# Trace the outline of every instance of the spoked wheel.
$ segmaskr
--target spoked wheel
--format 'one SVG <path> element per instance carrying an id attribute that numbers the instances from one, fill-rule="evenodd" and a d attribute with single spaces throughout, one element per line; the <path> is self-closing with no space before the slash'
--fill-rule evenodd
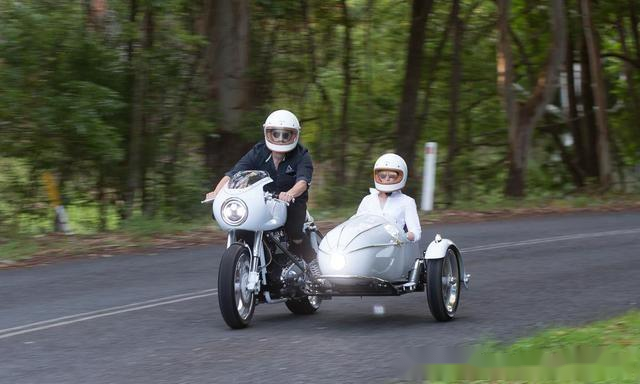
<path id="1" fill-rule="evenodd" d="M 427 262 L 427 289 L 426 289 L 428 305 L 431 313 L 437 321 L 448 321 L 454 318 L 459 303 L 461 282 L 460 265 L 457 254 L 453 249 L 449 248 L 444 258 L 440 259 L 429 259 Z"/>
<path id="2" fill-rule="evenodd" d="M 253 315 L 255 308 L 255 301 L 254 292 L 247 289 L 250 269 L 251 256 L 249 250 L 244 246 L 240 244 L 232 244 L 225 252 L 222 258 L 219 270 L 218 281 L 218 298 L 220 308 L 223 318 L 229 327 L 236 329 L 244 328 L 248 325 Z"/>
<path id="3" fill-rule="evenodd" d="M 316 296 L 306 296 L 306 297 L 294 299 L 290 299 L 285 302 L 285 304 L 290 311 L 295 314 L 300 315 L 309 315 L 315 313 L 319 308 L 322 300 Z"/>

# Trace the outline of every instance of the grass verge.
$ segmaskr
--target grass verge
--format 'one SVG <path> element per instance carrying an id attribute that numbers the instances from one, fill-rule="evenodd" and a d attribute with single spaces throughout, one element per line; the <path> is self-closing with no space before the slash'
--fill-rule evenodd
<path id="1" fill-rule="evenodd" d="M 473 350 L 467 364 L 433 364 L 424 366 L 425 383 L 454 383 L 463 382 L 486 383 L 640 383 L 640 312 L 633 311 L 620 317 L 587 325 L 582 327 L 551 329 L 529 338 L 522 339 L 508 346 L 500 346 L 496 344 L 486 344 Z"/>

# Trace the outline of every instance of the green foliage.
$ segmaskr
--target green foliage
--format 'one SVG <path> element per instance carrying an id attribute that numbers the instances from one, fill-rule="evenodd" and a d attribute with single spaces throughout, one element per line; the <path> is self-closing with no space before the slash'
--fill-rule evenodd
<path id="1" fill-rule="evenodd" d="M 198 203 L 220 170 L 204 168 L 203 138 L 220 134 L 220 107 L 210 70 L 217 46 L 206 26 L 210 11 L 205 3 L 182 0 L 138 2 L 137 13 L 132 15 L 131 1 L 108 1 L 106 12 L 95 26 L 87 13 L 88 2 L 2 1 L 0 16 L 0 232 L 47 232 L 54 220 L 40 179 L 45 170 L 56 174 L 76 231 L 84 233 L 123 226 L 132 168 L 140 173 L 133 209 L 134 220 L 188 220 L 208 214 Z M 302 142 L 310 149 L 316 166 L 310 206 L 352 210 L 372 185 L 371 166 L 380 154 L 396 149 L 398 111 L 403 90 L 412 2 L 353 0 L 346 1 L 348 20 L 344 19 L 341 1 L 250 1 L 249 91 L 245 105 L 232 106 L 243 110 L 239 140 L 251 142 L 262 138 L 261 122 L 271 109 L 290 108 L 303 120 Z M 507 123 L 496 85 L 496 6 L 493 1 L 461 1 L 460 17 L 464 26 L 457 140 L 453 162 L 454 205 L 504 203 L 503 191 L 507 173 Z M 594 21 L 600 37 L 610 110 L 609 119 L 617 185 L 630 192 L 639 190 L 640 135 L 640 76 L 635 59 L 638 55 L 630 18 L 631 6 L 640 7 L 637 0 L 630 2 L 598 2 L 593 4 Z M 437 207 L 444 199 L 443 178 L 450 141 L 452 54 L 451 2 L 435 2 L 428 18 L 416 118 L 422 133 L 415 145 L 417 165 L 410 176 L 410 186 L 420 185 L 423 142 L 439 142 Z M 514 0 L 510 19 L 518 93 L 521 100 L 532 91 L 545 62 L 551 39 L 548 2 Z M 571 136 L 570 128 L 558 115 L 548 114 L 534 133 L 526 191 L 535 199 L 571 195 L 577 188 L 548 129 L 553 126 L 562 137 Z M 351 35 L 350 66 L 351 84 L 346 119 L 347 133 L 346 180 L 336 180 L 343 110 L 345 45 L 347 24 Z M 566 1 L 576 63 L 580 60 L 582 29 L 577 0 Z M 140 128 L 139 165 L 133 166 L 131 131 Z M 575 161 L 575 147 L 569 144 L 564 148 Z M 558 96 L 552 102 L 560 107 Z"/>

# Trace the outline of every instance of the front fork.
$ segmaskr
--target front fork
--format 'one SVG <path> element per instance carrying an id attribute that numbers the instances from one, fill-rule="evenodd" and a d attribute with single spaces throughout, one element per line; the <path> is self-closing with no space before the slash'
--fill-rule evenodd
<path id="1" fill-rule="evenodd" d="M 250 266 L 250 272 L 248 282 L 247 289 L 252 291 L 257 294 L 260 290 L 260 276 L 265 286 L 267 282 L 266 277 L 266 268 L 261 268 L 262 276 L 258 273 L 258 265 L 265 265 L 264 252 L 262 241 L 263 233 L 262 231 L 255 232 L 254 241 L 252 256 Z"/>
<path id="2" fill-rule="evenodd" d="M 260 279 L 262 276 L 262 280 L 265 285 L 267 284 L 265 267 L 261 269 L 262 275 L 261 277 L 258 269 L 259 265 L 265 265 L 264 252 L 262 242 L 263 232 L 259 231 L 255 232 L 253 250 L 243 241 L 239 243 L 248 249 L 251 255 L 249 274 L 246 289 L 257 294 L 260 290 Z M 233 230 L 228 233 L 227 242 L 227 248 L 237 242 L 236 230 Z"/>

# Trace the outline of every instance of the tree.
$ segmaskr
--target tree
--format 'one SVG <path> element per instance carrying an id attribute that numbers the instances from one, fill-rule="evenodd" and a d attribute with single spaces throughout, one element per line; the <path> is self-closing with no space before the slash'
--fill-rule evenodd
<path id="1" fill-rule="evenodd" d="M 406 160 L 410 175 L 413 174 L 414 166 L 417 136 L 416 114 L 419 84 L 420 85 L 422 61 L 423 57 L 423 49 L 425 38 L 425 28 L 427 20 L 433 6 L 433 0 L 414 0 L 412 4 L 411 20 L 404 79 L 400 104 L 398 109 L 397 126 L 397 140 L 396 149 L 397 153 Z"/>
<path id="2" fill-rule="evenodd" d="M 566 53 L 566 18 L 563 0 L 551 0 L 551 27 L 552 41 L 545 67 L 538 76 L 535 87 L 524 103 L 518 103 L 514 89 L 513 59 L 509 31 L 510 0 L 498 0 L 498 58 L 497 62 L 498 76 L 498 86 L 502 93 L 509 127 L 508 175 L 505 187 L 505 195 L 512 197 L 522 197 L 525 193 L 525 181 L 527 165 L 533 131 L 536 124 L 544 112 L 556 89 L 560 68 Z"/>
<path id="3" fill-rule="evenodd" d="M 589 70 L 594 83 L 591 84 L 595 97 L 596 107 L 595 112 L 598 131 L 597 140 L 598 172 L 600 184 L 605 188 L 610 186 L 612 169 L 610 156 L 609 141 L 609 132 L 607 115 L 606 89 L 603 77 L 597 33 L 593 27 L 591 11 L 591 4 L 590 0 L 580 0 L 582 15 L 583 28 L 590 65 Z"/>
<path id="4" fill-rule="evenodd" d="M 447 204 L 451 205 L 455 199 L 456 180 L 454 170 L 454 163 L 458 148 L 457 139 L 460 91 L 462 68 L 461 58 L 462 50 L 462 42 L 464 27 L 463 22 L 459 15 L 460 11 L 460 0 L 454 0 L 452 7 L 453 39 L 452 66 L 452 73 L 450 81 L 450 103 L 449 126 L 448 142 L 447 159 L 445 171 L 445 180 L 444 180 L 447 197 Z"/>
<path id="5" fill-rule="evenodd" d="M 215 111 L 215 120 L 217 124 L 217 133 L 209 132 L 205 137 L 206 166 L 218 177 L 232 165 L 250 145 L 240 132 L 242 119 L 249 109 L 249 68 L 250 46 L 249 23 L 250 17 L 248 0 L 229 1 L 223 0 L 205 0 L 205 33 L 209 43 L 205 54 L 211 104 Z"/>

